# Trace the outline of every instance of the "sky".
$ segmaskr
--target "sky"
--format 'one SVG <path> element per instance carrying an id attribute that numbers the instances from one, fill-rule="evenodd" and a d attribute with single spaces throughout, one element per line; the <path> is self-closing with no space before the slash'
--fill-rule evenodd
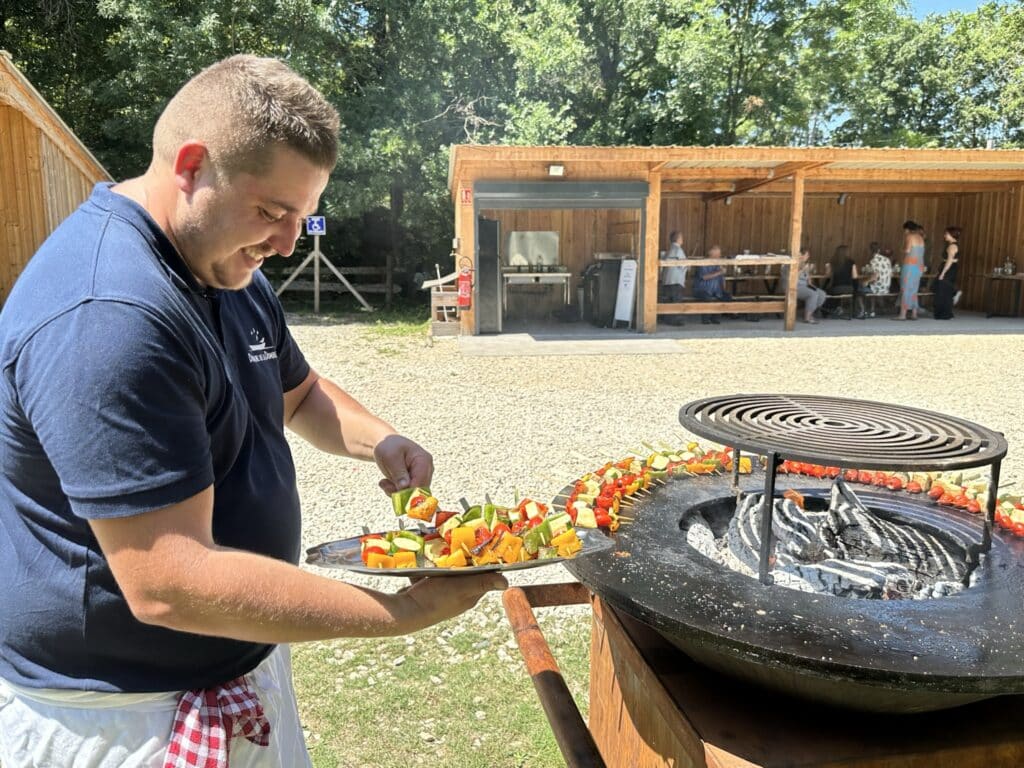
<path id="1" fill-rule="evenodd" d="M 980 0 L 911 0 L 911 6 L 916 17 L 923 17 L 931 13 L 941 13 L 952 10 L 969 11 L 976 10 L 980 3 Z"/>

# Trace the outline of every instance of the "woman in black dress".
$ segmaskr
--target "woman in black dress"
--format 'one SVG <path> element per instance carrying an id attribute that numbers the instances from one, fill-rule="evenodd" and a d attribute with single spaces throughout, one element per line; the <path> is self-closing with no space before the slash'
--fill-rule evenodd
<path id="1" fill-rule="evenodd" d="M 953 307 L 958 275 L 959 257 L 959 241 L 962 232 L 960 227 L 950 226 L 944 230 L 943 236 L 945 243 L 944 260 L 939 273 L 933 284 L 934 300 L 934 318 L 938 320 L 947 320 L 953 318 Z"/>

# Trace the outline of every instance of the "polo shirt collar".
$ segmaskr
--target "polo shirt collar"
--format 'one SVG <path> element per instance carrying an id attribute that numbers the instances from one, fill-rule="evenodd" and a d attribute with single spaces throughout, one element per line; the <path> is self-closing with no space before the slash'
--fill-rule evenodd
<path id="1" fill-rule="evenodd" d="M 130 198 L 112 191 L 113 182 L 100 182 L 95 185 L 89 201 L 98 207 L 115 214 L 130 224 L 139 231 L 151 247 L 153 253 L 174 283 L 184 290 L 204 298 L 213 298 L 217 293 L 216 289 L 205 287 L 198 282 L 177 250 L 166 234 L 143 207 Z"/>

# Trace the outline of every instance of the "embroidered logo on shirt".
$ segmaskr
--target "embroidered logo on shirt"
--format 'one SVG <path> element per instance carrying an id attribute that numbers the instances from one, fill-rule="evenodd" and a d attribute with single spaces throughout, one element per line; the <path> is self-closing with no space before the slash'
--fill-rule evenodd
<path id="1" fill-rule="evenodd" d="M 277 351 L 268 347 L 264 338 L 257 329 L 252 328 L 249 333 L 249 338 L 250 342 L 248 356 L 249 361 L 254 364 L 269 361 L 277 358 Z"/>

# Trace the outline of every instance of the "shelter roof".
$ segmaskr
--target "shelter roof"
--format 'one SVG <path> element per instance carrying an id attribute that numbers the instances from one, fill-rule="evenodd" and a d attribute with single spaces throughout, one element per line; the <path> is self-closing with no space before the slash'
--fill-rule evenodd
<path id="1" fill-rule="evenodd" d="M 454 145 L 450 156 L 449 187 L 458 179 L 475 178 L 506 170 L 519 179 L 546 179 L 548 164 L 564 165 L 566 178 L 585 178 L 586 170 L 601 166 L 606 174 L 622 168 L 624 178 L 657 171 L 667 190 L 731 193 L 784 191 L 789 185 L 779 184 L 799 170 L 804 176 L 808 191 L 952 192 L 997 189 L 1024 182 L 1024 150 L 990 149 L 955 149 L 723 146 L 548 146 Z M 574 166 L 581 172 L 574 176 Z"/>

